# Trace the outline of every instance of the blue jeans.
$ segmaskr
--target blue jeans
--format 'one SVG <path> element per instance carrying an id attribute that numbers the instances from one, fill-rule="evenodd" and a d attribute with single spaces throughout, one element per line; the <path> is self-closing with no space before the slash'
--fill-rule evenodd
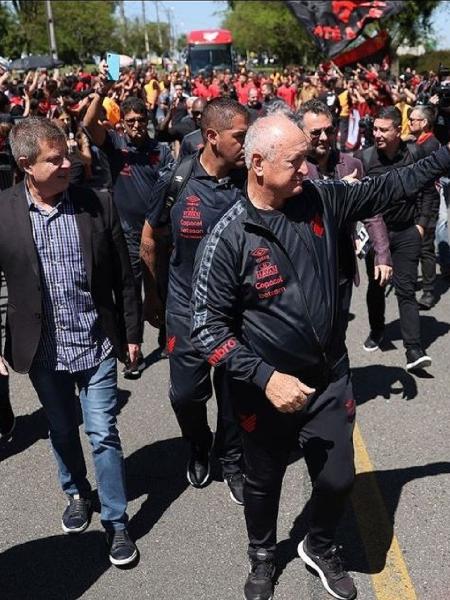
<path id="1" fill-rule="evenodd" d="M 115 358 L 107 358 L 98 365 L 90 369 L 74 373 L 50 370 L 38 365 L 33 365 L 29 373 L 30 379 L 48 418 L 50 438 L 58 467 L 60 484 L 65 494 L 87 496 L 91 490 L 87 477 L 86 466 L 80 442 L 75 384 L 78 386 L 85 431 L 91 443 L 101 509 L 101 521 L 106 530 L 117 530 L 125 528 L 128 518 L 126 513 L 127 501 L 126 496 L 124 462 L 119 434 L 116 426 L 117 404 L 117 366 Z"/>

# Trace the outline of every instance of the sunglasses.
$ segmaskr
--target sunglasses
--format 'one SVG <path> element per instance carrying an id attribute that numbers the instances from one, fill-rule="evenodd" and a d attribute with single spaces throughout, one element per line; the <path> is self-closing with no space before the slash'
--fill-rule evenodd
<path id="1" fill-rule="evenodd" d="M 195 116 L 201 116 L 203 112 L 204 111 L 192 111 L 192 115 Z"/>
<path id="2" fill-rule="evenodd" d="M 317 129 L 313 129 L 309 131 L 309 135 L 314 138 L 319 137 L 324 133 L 325 133 L 327 137 L 332 136 L 335 132 L 335 128 L 331 126 L 329 126 L 329 127 Z"/>
<path id="3" fill-rule="evenodd" d="M 124 119 L 125 124 L 131 126 L 135 124 L 133 123 L 143 124 L 147 123 L 147 118 L 145 117 L 138 117 L 134 118 Z"/>

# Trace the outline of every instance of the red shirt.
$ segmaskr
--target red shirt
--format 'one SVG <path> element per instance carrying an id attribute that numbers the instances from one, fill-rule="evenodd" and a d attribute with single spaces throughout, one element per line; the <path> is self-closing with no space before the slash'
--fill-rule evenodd
<path id="1" fill-rule="evenodd" d="M 293 87 L 282 84 L 277 90 L 277 96 L 283 99 L 291 108 L 295 108 L 295 101 L 296 91 Z"/>
<path id="2" fill-rule="evenodd" d="M 220 89 L 218 85 L 213 83 L 208 87 L 209 98 L 213 99 L 214 98 L 219 97 L 220 93 Z"/>
<path id="3" fill-rule="evenodd" d="M 236 92 L 238 97 L 238 101 L 242 104 L 246 105 L 248 101 L 248 93 L 250 88 L 255 87 L 252 85 L 247 83 L 243 85 L 238 81 L 235 85 Z"/>
<path id="4" fill-rule="evenodd" d="M 200 82 L 196 82 L 194 91 L 194 95 L 202 98 L 207 99 L 211 96 L 209 96 L 210 92 L 208 87 L 203 84 L 205 83 Z"/>

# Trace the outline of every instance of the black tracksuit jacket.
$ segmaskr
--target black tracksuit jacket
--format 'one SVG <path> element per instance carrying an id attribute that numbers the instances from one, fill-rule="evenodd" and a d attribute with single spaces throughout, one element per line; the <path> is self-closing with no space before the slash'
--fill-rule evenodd
<path id="1" fill-rule="evenodd" d="M 324 389 L 330 381 L 345 374 L 349 366 L 344 341 L 336 336 L 338 281 L 337 242 L 339 230 L 348 223 L 365 219 L 379 213 L 408 196 L 413 199 L 422 186 L 450 169 L 450 150 L 445 147 L 415 164 L 360 183 L 305 181 L 302 194 L 287 201 L 282 213 L 294 224 L 294 233 L 310 252 L 305 250 L 306 268 L 315 270 L 314 290 L 319 284 L 324 300 L 319 308 L 297 271 L 286 248 L 267 226 L 261 215 L 244 195 L 221 219 L 199 247 L 193 281 L 192 314 L 192 340 L 195 347 L 213 366 L 224 365 L 235 380 L 256 384 L 263 391 L 274 370 L 293 375 L 317 389 Z M 322 244 L 319 254 L 314 251 L 315 244 Z"/>

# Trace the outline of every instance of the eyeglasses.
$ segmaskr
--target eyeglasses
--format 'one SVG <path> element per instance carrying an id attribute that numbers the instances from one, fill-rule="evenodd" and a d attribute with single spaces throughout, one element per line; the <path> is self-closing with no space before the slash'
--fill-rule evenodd
<path id="1" fill-rule="evenodd" d="M 203 112 L 204 111 L 192 111 L 192 115 L 195 116 L 201 116 Z"/>
<path id="2" fill-rule="evenodd" d="M 408 120 L 411 122 L 417 121 L 421 121 L 425 119 L 421 118 L 413 118 L 409 117 Z"/>
<path id="3" fill-rule="evenodd" d="M 131 126 L 135 124 L 133 123 L 143 124 L 147 123 L 147 118 L 142 116 L 143 117 L 140 117 L 124 119 L 125 124 Z"/>
<path id="4" fill-rule="evenodd" d="M 335 132 L 335 128 L 331 126 L 329 126 L 329 127 L 317 129 L 313 129 L 309 131 L 309 135 L 314 138 L 319 137 L 324 133 L 328 137 L 334 134 Z"/>

